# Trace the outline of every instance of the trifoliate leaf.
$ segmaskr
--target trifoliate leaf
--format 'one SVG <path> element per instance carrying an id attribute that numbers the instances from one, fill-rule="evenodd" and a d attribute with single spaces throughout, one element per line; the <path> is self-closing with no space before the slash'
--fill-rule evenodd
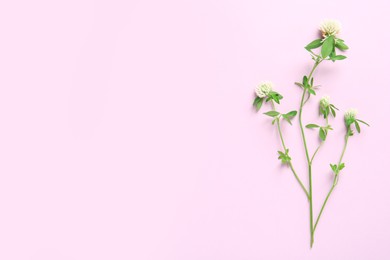
<path id="1" fill-rule="evenodd" d="M 309 50 L 317 48 L 321 46 L 322 44 L 322 39 L 317 39 L 313 41 L 308 44 L 305 48 L 305 49 Z"/>
<path id="2" fill-rule="evenodd" d="M 278 159 L 279 159 L 283 162 L 281 163 L 285 163 L 287 164 L 291 161 L 291 157 L 288 155 L 288 151 L 289 151 L 287 148 L 285 153 L 281 151 L 278 151 L 279 156 Z"/>
<path id="3" fill-rule="evenodd" d="M 334 43 L 334 38 L 333 36 L 329 36 L 324 40 L 321 51 L 321 56 L 324 58 L 328 57 L 332 52 L 333 51 Z"/>
<path id="4" fill-rule="evenodd" d="M 291 125 L 292 125 L 291 120 L 292 118 L 296 116 L 297 112 L 298 111 L 293 110 L 295 111 L 291 111 L 285 114 L 282 114 L 283 119 L 284 119 Z"/>
<path id="5" fill-rule="evenodd" d="M 267 101 L 271 99 L 275 101 L 276 103 L 280 104 L 280 100 L 284 97 L 282 95 L 274 91 L 271 91 L 268 95 L 269 99 L 268 97 Z"/>
<path id="6" fill-rule="evenodd" d="M 317 128 L 321 126 L 314 124 L 309 124 L 305 126 L 307 127 L 305 128 Z"/>

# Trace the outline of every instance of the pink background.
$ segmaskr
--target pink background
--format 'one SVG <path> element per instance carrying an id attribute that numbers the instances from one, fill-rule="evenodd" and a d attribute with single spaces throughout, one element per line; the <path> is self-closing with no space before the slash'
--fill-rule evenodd
<path id="1" fill-rule="evenodd" d="M 13 1 L 0 2 L 0 259 L 58 260 L 113 259 L 162 260 L 301 259 L 390 259 L 390 193 L 388 115 L 390 94 L 389 87 L 390 5 L 387 0 L 355 1 L 330 0 L 326 1 L 220 1 L 216 0 L 188 1 L 91 1 L 78 0 L 56 1 Z M 340 109 L 359 108 L 359 117 L 371 123 L 371 128 L 363 127 L 363 133 L 352 138 L 345 157 L 346 167 L 318 227 L 314 248 L 309 250 L 309 211 L 306 199 L 289 170 L 280 166 L 276 152 L 281 147 L 275 130 L 268 118 L 252 111 L 253 89 L 261 80 L 273 80 L 277 90 L 285 96 L 280 109 L 284 111 L 297 109 L 301 92 L 292 84 L 309 71 L 312 61 L 303 47 L 316 37 L 319 22 L 327 17 L 339 19 L 343 25 L 342 37 L 350 47 L 345 61 L 322 64 L 314 77 L 322 87 L 319 95 L 328 94 Z M 344 130 L 341 115 L 330 123 L 335 127 L 314 165 L 314 200 L 316 214 L 332 182 L 329 163 L 335 163 L 340 155 Z M 295 118 L 293 127 L 284 124 L 283 129 L 299 174 L 307 184 L 303 150 Z M 304 115 L 304 123 L 323 123 L 316 115 L 318 96 L 309 102 Z M 312 152 L 318 141 L 315 132 L 307 131 Z"/>

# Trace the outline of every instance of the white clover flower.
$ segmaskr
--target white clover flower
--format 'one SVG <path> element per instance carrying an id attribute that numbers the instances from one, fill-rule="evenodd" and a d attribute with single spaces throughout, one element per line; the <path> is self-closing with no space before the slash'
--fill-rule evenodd
<path id="1" fill-rule="evenodd" d="M 335 20 L 327 19 L 328 20 L 324 20 L 320 25 L 320 28 L 319 28 L 322 33 L 322 36 L 325 37 L 332 35 L 336 36 L 340 32 L 341 28 L 341 25 L 339 21 Z"/>
<path id="2" fill-rule="evenodd" d="M 344 117 L 346 121 L 349 120 L 355 120 L 357 114 L 357 110 L 355 109 L 349 109 L 345 112 Z"/>
<path id="3" fill-rule="evenodd" d="M 273 83 L 269 81 L 263 81 L 265 82 L 261 82 L 255 89 L 255 92 L 258 97 L 263 98 L 267 96 L 272 91 L 273 87 Z"/>
<path id="4" fill-rule="evenodd" d="M 323 108 L 325 108 L 329 106 L 330 104 L 330 97 L 328 96 L 323 96 L 320 100 L 320 106 Z"/>

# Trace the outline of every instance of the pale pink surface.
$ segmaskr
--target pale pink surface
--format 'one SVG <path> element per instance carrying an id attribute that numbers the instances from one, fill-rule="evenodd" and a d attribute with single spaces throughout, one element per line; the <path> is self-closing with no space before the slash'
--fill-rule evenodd
<path id="1" fill-rule="evenodd" d="M 0 11 L 0 259 L 8 260 L 163 259 L 171 260 L 292 259 L 390 259 L 390 192 L 388 119 L 389 86 L 390 4 L 387 0 L 355 1 L 205 1 L 39 1 L 1 1 Z M 309 71 L 312 61 L 303 46 L 316 37 L 319 22 L 327 17 L 339 19 L 343 25 L 342 37 L 351 48 L 345 61 L 321 65 L 314 79 L 323 86 L 318 95 L 328 94 L 339 108 L 357 107 L 361 118 L 372 124 L 371 128 L 363 127 L 363 133 L 352 138 L 345 157 L 346 167 L 318 227 L 314 248 L 309 250 L 309 214 L 307 200 L 288 169 L 280 166 L 276 152 L 281 147 L 275 130 L 268 118 L 252 111 L 253 89 L 260 80 L 272 80 L 284 97 L 281 110 L 297 109 L 301 92 L 292 83 Z M 330 124 L 336 127 L 314 165 L 315 213 L 333 181 L 328 163 L 335 163 L 341 151 L 344 127 L 340 116 Z M 299 175 L 307 182 L 303 150 L 295 118 L 293 127 L 282 125 Z M 310 101 L 304 116 L 304 123 L 321 122 L 316 113 L 318 96 Z M 308 131 L 311 152 L 317 143 L 316 134 Z"/>

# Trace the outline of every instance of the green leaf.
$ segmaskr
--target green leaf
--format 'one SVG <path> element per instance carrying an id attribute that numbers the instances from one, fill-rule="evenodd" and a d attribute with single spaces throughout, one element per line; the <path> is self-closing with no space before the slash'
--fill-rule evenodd
<path id="1" fill-rule="evenodd" d="M 307 76 L 304 76 L 303 79 L 303 84 L 304 88 L 308 88 L 309 87 L 308 80 Z"/>
<path id="2" fill-rule="evenodd" d="M 257 111 L 259 111 L 263 103 L 264 99 L 265 98 L 256 97 L 253 104 L 255 106 Z"/>
<path id="3" fill-rule="evenodd" d="M 333 172 L 336 173 L 337 173 L 337 168 L 338 168 L 336 164 L 330 164 L 330 166 Z"/>
<path id="4" fill-rule="evenodd" d="M 326 134 L 327 136 L 326 130 L 325 130 L 321 127 L 319 131 L 319 136 L 322 141 L 325 141 L 326 139 Z"/>
<path id="5" fill-rule="evenodd" d="M 319 106 L 319 115 L 323 115 L 325 112 L 323 108 L 321 107 L 323 106 Z"/>
<path id="6" fill-rule="evenodd" d="M 329 125 L 325 126 L 325 129 L 328 130 L 332 130 L 334 129 L 330 126 L 332 125 Z"/>
<path id="7" fill-rule="evenodd" d="M 349 118 L 351 119 L 347 119 L 346 122 L 347 127 L 348 127 L 354 123 L 355 121 L 355 119 Z"/>
<path id="8" fill-rule="evenodd" d="M 275 101 L 276 103 L 280 104 L 280 100 L 284 97 L 282 95 L 274 91 L 272 91 L 268 94 L 269 98 L 267 100 L 271 99 Z"/>
<path id="9" fill-rule="evenodd" d="M 359 134 L 361 130 L 359 125 L 358 121 L 354 120 L 356 121 L 354 123 L 357 131 Z"/>
<path id="10" fill-rule="evenodd" d="M 293 110 L 295 111 L 291 111 L 285 114 L 282 114 L 282 116 L 288 123 L 292 125 L 291 120 L 292 118 L 296 116 L 297 112 L 298 111 Z"/>
<path id="11" fill-rule="evenodd" d="M 285 163 L 287 164 L 291 161 L 291 157 L 288 155 L 289 149 L 288 150 L 287 148 L 285 153 L 281 151 L 278 151 L 279 156 L 278 159 L 279 159 L 283 162 L 281 163 Z"/>
<path id="12" fill-rule="evenodd" d="M 305 86 L 303 84 L 296 82 L 295 81 L 295 85 L 296 85 L 303 88 Z"/>
<path id="13" fill-rule="evenodd" d="M 309 88 L 308 87 L 308 92 L 311 94 L 316 95 L 316 93 L 313 89 Z"/>
<path id="14" fill-rule="evenodd" d="M 286 114 L 284 114 L 291 118 L 296 116 L 297 115 L 297 111 L 293 110 L 295 111 L 291 111 Z"/>
<path id="15" fill-rule="evenodd" d="M 336 118 L 336 113 L 334 108 L 332 107 L 330 107 L 331 112 L 334 118 L 335 116 Z"/>
<path id="16" fill-rule="evenodd" d="M 342 55 L 338 55 L 331 58 L 333 60 L 343 60 L 347 58 L 346 56 Z"/>
<path id="17" fill-rule="evenodd" d="M 305 48 L 305 49 L 309 50 L 317 48 L 321 46 L 322 44 L 322 39 L 317 39 L 313 41 L 308 44 Z"/>
<path id="18" fill-rule="evenodd" d="M 341 163 L 338 167 L 338 172 L 339 172 L 343 169 L 345 168 L 345 164 L 343 163 Z"/>
<path id="19" fill-rule="evenodd" d="M 324 58 L 328 57 L 331 53 L 333 51 L 334 45 L 334 40 L 333 36 L 329 36 L 324 40 L 321 51 L 321 56 Z"/>
<path id="20" fill-rule="evenodd" d="M 263 97 L 257 104 L 256 107 L 257 111 L 259 111 L 263 103 L 264 99 Z"/>
<path id="21" fill-rule="evenodd" d="M 345 44 L 343 40 L 339 39 L 337 39 L 335 46 L 337 48 L 340 50 L 344 51 L 349 49 L 349 47 Z"/>
<path id="22" fill-rule="evenodd" d="M 282 114 L 282 117 L 291 125 L 292 125 L 292 121 L 291 123 L 290 116 L 289 118 L 286 114 Z"/>
<path id="23" fill-rule="evenodd" d="M 330 60 L 333 60 L 331 61 L 335 62 L 334 58 L 336 55 L 334 47 L 334 45 L 332 51 L 329 56 Z"/>
<path id="24" fill-rule="evenodd" d="M 369 124 L 359 119 L 355 119 L 358 121 L 368 126 L 371 126 Z"/>
<path id="25" fill-rule="evenodd" d="M 309 124 L 305 126 L 307 127 L 305 128 L 311 128 L 309 129 L 313 128 L 317 128 L 321 126 L 314 124 Z"/>
<path id="26" fill-rule="evenodd" d="M 256 108 L 258 112 L 263 104 L 264 100 L 264 99 L 263 97 L 260 101 L 259 103 L 258 101 Z"/>
<path id="27" fill-rule="evenodd" d="M 323 114 L 324 116 L 324 118 L 328 118 L 330 112 L 330 108 L 329 106 L 324 108 L 320 106 L 320 114 Z"/>
<path id="28" fill-rule="evenodd" d="M 279 115 L 280 113 L 276 111 L 269 111 L 265 113 L 264 114 L 271 117 L 275 117 Z"/>

